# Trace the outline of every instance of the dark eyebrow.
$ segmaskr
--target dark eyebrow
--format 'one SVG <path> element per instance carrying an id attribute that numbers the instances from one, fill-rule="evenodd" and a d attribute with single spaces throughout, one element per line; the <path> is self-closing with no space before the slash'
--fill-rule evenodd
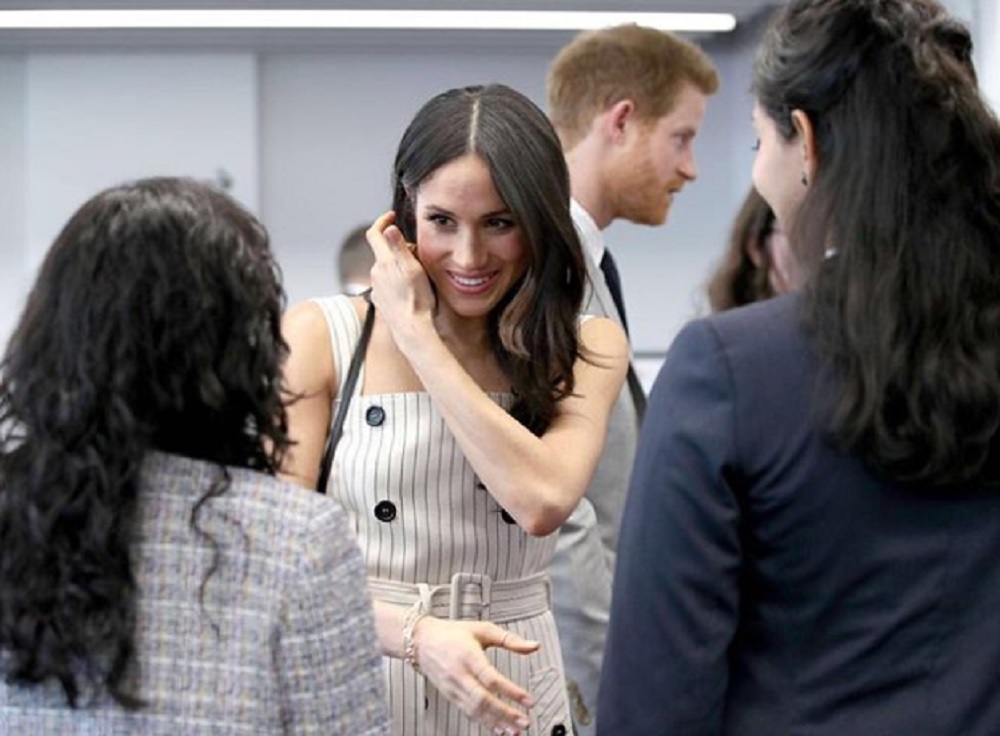
<path id="1" fill-rule="evenodd" d="M 508 209 L 503 209 L 487 213 L 482 216 L 482 219 L 488 219 L 496 217 L 513 217 L 512 212 Z"/>
<path id="2" fill-rule="evenodd" d="M 425 207 L 427 211 L 433 214 L 438 214 L 443 215 L 454 218 L 454 213 L 442 207 L 436 205 L 430 204 Z"/>
<path id="3" fill-rule="evenodd" d="M 508 208 L 498 210 L 485 213 L 479 218 L 484 220 L 496 217 L 513 217 L 513 212 Z M 432 204 L 428 204 L 425 209 L 429 213 L 442 215 L 455 218 L 455 214 L 448 209 Z"/>

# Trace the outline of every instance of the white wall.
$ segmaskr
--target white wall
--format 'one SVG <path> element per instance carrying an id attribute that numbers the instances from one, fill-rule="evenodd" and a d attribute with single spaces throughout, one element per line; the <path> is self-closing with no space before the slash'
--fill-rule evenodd
<path id="1" fill-rule="evenodd" d="M 27 57 L 26 214 L 26 242 L 29 269 L 36 267 L 66 220 L 83 201 L 102 188 L 133 178 L 154 175 L 186 175 L 213 180 L 217 169 L 225 169 L 233 178 L 232 194 L 254 209 L 257 204 L 256 64 L 252 54 L 89 54 L 32 54 Z"/>
<path id="2" fill-rule="evenodd" d="M 25 91 L 25 58 L 21 55 L 1 55 L 0 60 L 0 224 L 0 319 L 0 346 L 5 345 L 19 315 L 28 279 L 25 262 L 24 233 L 25 207 L 24 185 Z"/>
<path id="3" fill-rule="evenodd" d="M 978 30 L 977 45 L 978 50 L 977 65 L 981 85 L 985 96 L 996 112 L 1000 115 L 1000 12 L 998 0 L 981 0 L 978 9 L 977 26 Z"/>
<path id="4" fill-rule="evenodd" d="M 999 0 L 940 0 L 941 4 L 954 16 L 967 24 L 972 34 L 974 43 L 974 61 L 984 96 L 995 110 L 1000 110 L 1000 14 L 998 10 Z"/>

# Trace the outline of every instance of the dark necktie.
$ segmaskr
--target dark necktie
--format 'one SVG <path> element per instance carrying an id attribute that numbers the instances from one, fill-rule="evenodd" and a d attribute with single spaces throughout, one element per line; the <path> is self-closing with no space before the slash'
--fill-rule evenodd
<path id="1" fill-rule="evenodd" d="M 605 250 L 600 263 L 600 267 L 605 276 L 605 280 L 615 304 L 623 327 L 628 335 L 629 332 L 623 297 L 619 272 L 610 251 Z"/>
<path id="2" fill-rule="evenodd" d="M 625 311 L 620 276 L 618 270 L 610 251 L 605 250 L 600 265 L 613 300 L 617 309 L 623 327 L 627 335 L 629 331 Z M 634 403 L 639 424 L 643 422 L 646 406 L 646 398 L 645 393 L 630 361 L 628 369 L 627 379 L 630 393 Z"/>

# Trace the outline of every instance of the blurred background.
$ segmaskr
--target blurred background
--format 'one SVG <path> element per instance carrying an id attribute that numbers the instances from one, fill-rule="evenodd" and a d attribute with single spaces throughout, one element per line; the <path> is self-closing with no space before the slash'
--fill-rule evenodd
<path id="1" fill-rule="evenodd" d="M 254 211 L 268 226 L 291 302 L 337 290 L 336 250 L 344 233 L 388 208 L 391 160 L 403 129 L 422 102 L 439 91 L 461 85 L 501 81 L 522 91 L 544 108 L 547 64 L 574 31 L 305 30 L 0 30 L 0 340 L 5 344 L 41 258 L 70 213 L 98 189 L 131 178 L 158 174 L 187 175 L 216 182 Z M 719 66 L 723 88 L 711 99 L 696 149 L 700 177 L 676 199 L 667 226 L 656 229 L 616 223 L 605 234 L 621 270 L 634 345 L 647 384 L 671 338 L 687 319 L 706 311 L 702 286 L 724 249 L 729 225 L 749 185 L 754 136 L 750 123 L 750 67 L 767 15 L 780 3 L 752 0 L 483 0 L 474 9 L 728 12 L 737 22 L 733 32 L 683 34 L 701 44 Z M 253 1 L 1 2 L 0 10 L 74 8 L 295 8 L 471 9 L 472 3 L 446 0 L 303 2 Z M 943 4 L 974 28 L 982 87 L 995 108 L 1000 100 L 1000 23 L 995 0 L 951 0 Z"/>

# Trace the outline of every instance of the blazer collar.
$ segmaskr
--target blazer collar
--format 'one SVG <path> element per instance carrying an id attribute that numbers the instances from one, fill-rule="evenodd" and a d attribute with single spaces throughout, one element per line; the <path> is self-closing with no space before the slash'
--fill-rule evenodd
<path id="1" fill-rule="evenodd" d="M 571 214 L 583 249 L 587 272 L 588 287 L 582 310 L 585 313 L 606 316 L 614 320 L 619 326 L 623 326 L 621 320 L 600 266 L 600 262 L 605 250 L 602 233 L 597 227 L 592 218 L 580 204 L 571 198 L 570 206 Z"/>

